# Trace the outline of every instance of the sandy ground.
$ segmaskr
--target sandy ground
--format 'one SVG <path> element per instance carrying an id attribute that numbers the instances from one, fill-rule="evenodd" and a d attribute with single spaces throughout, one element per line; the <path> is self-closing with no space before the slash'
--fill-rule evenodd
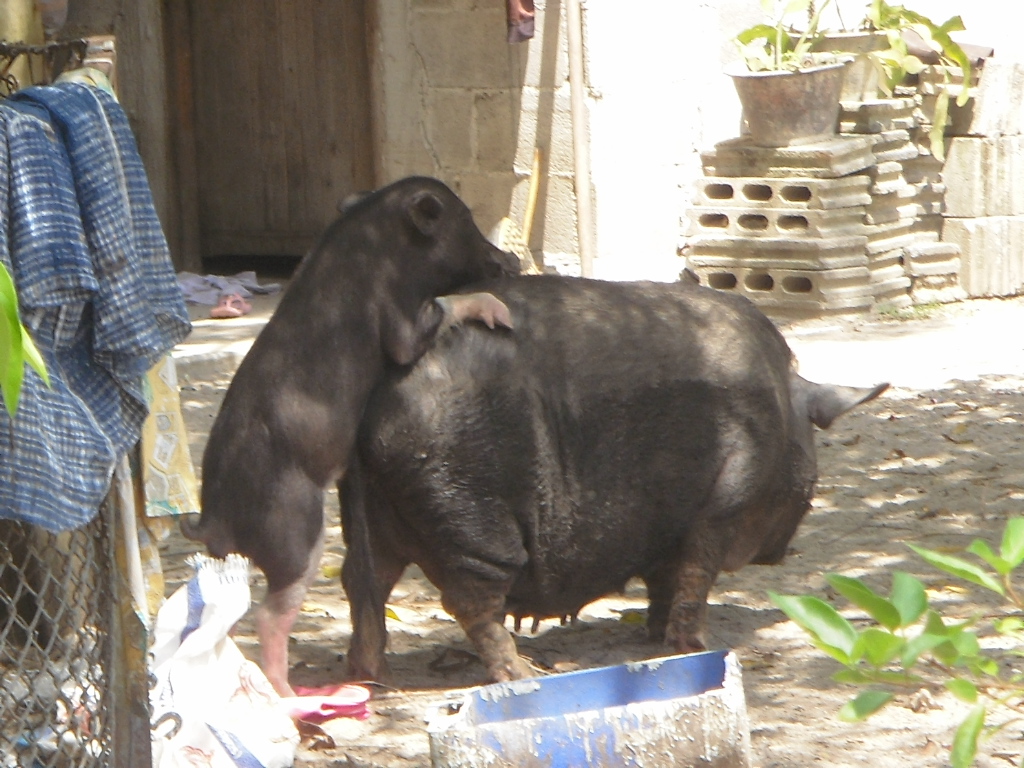
<path id="1" fill-rule="evenodd" d="M 940 690 L 907 693 L 866 723 L 850 725 L 836 719 L 837 708 L 855 691 L 830 681 L 838 666 L 811 646 L 799 629 L 769 603 L 767 591 L 825 596 L 855 619 L 844 600 L 829 592 L 823 577 L 828 571 L 857 576 L 886 591 L 894 568 L 920 577 L 947 615 L 969 617 L 996 604 L 927 566 L 905 545 L 909 541 L 940 549 L 962 548 L 977 536 L 996 543 L 1006 520 L 1024 507 L 1024 340 L 1024 299 L 980 301 L 857 321 L 819 321 L 783 326 L 806 378 L 858 386 L 889 380 L 894 386 L 883 397 L 847 415 L 818 437 L 820 476 L 815 501 L 782 566 L 750 566 L 733 575 L 723 575 L 712 593 L 709 630 L 712 647 L 734 649 L 741 660 L 755 766 L 946 766 L 953 731 L 968 707 Z M 392 594 L 390 662 L 396 688 L 378 691 L 368 721 L 336 720 L 323 726 L 330 739 L 304 742 L 296 766 L 406 767 L 430 765 L 424 720 L 452 691 L 481 683 L 482 669 L 457 625 L 440 607 L 435 589 L 413 568 Z M 542 670 L 552 672 L 607 665 L 666 653 L 665 648 L 649 644 L 636 614 L 646 608 L 642 586 L 630 586 L 625 593 L 589 605 L 574 627 L 546 621 L 535 635 L 526 626 L 518 637 L 520 652 Z M 350 628 L 348 609 L 337 574 L 343 556 L 334 491 L 327 495 L 329 541 L 321 575 L 310 594 L 292 636 L 292 681 L 306 686 L 341 681 Z M 231 365 L 182 365 L 182 401 L 196 465 L 231 374 Z M 1020 765 L 1024 747 L 1020 726 L 1007 728 L 984 747 L 978 766 Z M 181 559 L 193 546 L 174 537 L 164 547 L 170 592 L 186 574 Z M 244 621 L 235 639 L 251 659 L 258 654 L 250 622 Z M 254 575 L 253 600 L 262 597 L 262 579 Z M 231 335 L 231 325 L 204 332 Z"/>

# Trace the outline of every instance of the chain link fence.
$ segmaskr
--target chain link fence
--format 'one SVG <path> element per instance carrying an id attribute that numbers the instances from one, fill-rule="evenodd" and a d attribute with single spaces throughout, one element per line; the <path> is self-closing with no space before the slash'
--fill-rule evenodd
<path id="1" fill-rule="evenodd" d="M 149 715 L 144 652 L 145 632 L 133 630 L 125 608 L 130 602 L 117 570 L 117 539 L 113 503 L 108 501 L 94 521 L 84 528 L 56 534 L 12 520 L 0 520 L 0 768 L 69 768 L 103 766 L 149 766 Z"/>

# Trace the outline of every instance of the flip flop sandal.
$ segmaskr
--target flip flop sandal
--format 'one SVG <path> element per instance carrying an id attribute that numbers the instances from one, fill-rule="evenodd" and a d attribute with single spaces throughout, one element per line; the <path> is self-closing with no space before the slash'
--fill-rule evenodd
<path id="1" fill-rule="evenodd" d="M 250 304 L 238 294 L 226 294 L 220 297 L 219 304 L 210 310 L 210 318 L 221 319 L 227 319 L 240 317 L 250 312 L 252 308 Z"/>

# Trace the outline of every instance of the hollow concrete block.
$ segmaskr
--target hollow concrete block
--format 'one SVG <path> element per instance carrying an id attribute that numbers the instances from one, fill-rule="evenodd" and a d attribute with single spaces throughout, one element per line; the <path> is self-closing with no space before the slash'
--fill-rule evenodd
<path id="1" fill-rule="evenodd" d="M 1024 176 L 1024 135 L 993 138 L 957 137 L 950 141 L 941 179 L 946 186 L 945 214 L 950 217 L 959 218 L 1024 215 L 1024 186 L 1019 182 Z"/>
<path id="2" fill-rule="evenodd" d="M 865 235 L 864 207 L 823 210 L 783 208 L 779 209 L 752 207 L 724 207 L 700 206 L 688 212 L 690 223 L 688 234 L 692 236 L 711 235 L 728 235 L 738 237 L 765 238 L 777 237 L 796 238 L 827 238 L 846 235 Z"/>
<path id="3" fill-rule="evenodd" d="M 723 208 L 728 207 L 756 207 L 833 210 L 867 205 L 871 202 L 870 177 L 862 175 L 851 175 L 842 177 L 818 179 L 808 178 L 725 177 L 706 176 L 697 180 L 693 205 Z"/>
<path id="4" fill-rule="evenodd" d="M 1004 296 L 1016 295 L 1024 292 L 1024 216 L 994 216 L 971 218 L 944 218 L 942 240 L 959 246 L 961 253 L 960 282 L 969 297 Z"/>

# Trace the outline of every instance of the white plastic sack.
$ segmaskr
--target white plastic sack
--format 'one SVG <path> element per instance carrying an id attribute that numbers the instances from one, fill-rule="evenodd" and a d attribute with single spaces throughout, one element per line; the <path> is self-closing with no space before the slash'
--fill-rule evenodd
<path id="1" fill-rule="evenodd" d="M 227 634 L 249 608 L 248 560 L 233 554 L 223 561 L 195 554 L 188 562 L 197 570 L 195 576 L 170 597 L 157 614 L 151 663 L 156 682 L 151 694 L 153 717 L 153 768 L 191 768 L 198 764 L 215 768 L 281 768 L 292 765 L 300 735 L 261 669 L 245 657 Z"/>

